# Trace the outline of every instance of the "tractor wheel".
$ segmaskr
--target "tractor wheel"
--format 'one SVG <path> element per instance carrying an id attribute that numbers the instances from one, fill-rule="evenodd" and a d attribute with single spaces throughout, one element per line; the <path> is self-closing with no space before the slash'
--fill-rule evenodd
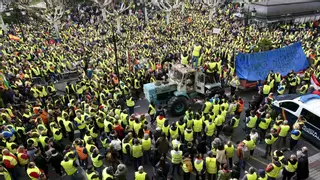
<path id="1" fill-rule="evenodd" d="M 168 102 L 168 109 L 172 116 L 179 116 L 184 115 L 185 111 L 188 109 L 189 105 L 187 98 L 181 96 L 177 97 L 175 96 L 171 98 Z"/>

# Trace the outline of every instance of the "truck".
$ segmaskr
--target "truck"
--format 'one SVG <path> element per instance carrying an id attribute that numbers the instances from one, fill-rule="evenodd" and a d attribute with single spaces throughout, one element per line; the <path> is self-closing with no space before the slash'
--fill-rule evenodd
<path id="1" fill-rule="evenodd" d="M 180 64 L 174 64 L 170 69 L 168 73 L 168 78 L 163 81 L 157 81 L 153 83 L 144 84 L 144 93 L 147 100 L 154 103 L 158 106 L 159 105 L 165 106 L 172 116 L 179 116 L 184 115 L 185 111 L 189 108 L 190 104 L 196 99 L 203 99 L 207 97 L 211 98 L 216 94 L 220 95 L 224 94 L 224 89 L 221 85 L 221 83 L 215 81 L 214 77 L 194 68 Z"/>

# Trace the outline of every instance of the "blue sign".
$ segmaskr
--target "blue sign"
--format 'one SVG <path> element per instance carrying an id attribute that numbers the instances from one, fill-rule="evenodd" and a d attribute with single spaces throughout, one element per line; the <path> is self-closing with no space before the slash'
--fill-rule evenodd
<path id="1" fill-rule="evenodd" d="M 248 54 L 239 53 L 236 58 L 236 72 L 237 76 L 241 79 L 245 79 L 249 81 L 265 80 L 268 74 L 272 69 L 274 73 L 278 72 L 284 76 L 288 74 L 292 69 L 296 72 L 306 69 L 309 65 L 309 63 L 304 52 L 302 48 L 302 44 L 299 42 L 292 45 L 282 48 L 269 51 L 256 53 Z"/>

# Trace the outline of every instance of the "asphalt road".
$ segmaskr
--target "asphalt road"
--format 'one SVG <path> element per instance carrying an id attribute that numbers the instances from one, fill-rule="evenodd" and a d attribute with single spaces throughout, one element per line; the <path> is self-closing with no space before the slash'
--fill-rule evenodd
<path id="1" fill-rule="evenodd" d="M 265 145 L 263 144 L 258 144 L 253 156 L 251 158 L 247 163 L 247 169 L 252 166 L 258 169 L 262 169 L 266 167 L 267 164 L 271 162 L 271 158 L 269 156 L 268 159 L 261 158 L 262 155 L 264 155 L 265 149 L 264 151 Z M 243 120 L 245 117 L 244 112 L 241 116 L 241 120 L 239 126 L 236 130 L 233 135 L 232 141 L 235 143 L 244 139 L 245 133 L 242 128 L 244 128 L 245 124 Z M 295 149 L 300 149 L 304 146 L 308 147 L 309 151 L 309 157 L 314 155 L 318 153 L 319 149 L 315 147 L 311 144 L 302 138 L 298 143 Z M 136 104 L 135 109 L 135 113 L 141 114 L 143 113 L 147 113 L 148 107 L 148 102 L 145 100 L 139 100 Z M 250 100 L 255 91 L 248 91 L 244 92 L 241 92 L 240 95 L 245 101 L 245 107 L 247 107 Z M 65 176 L 60 178 L 53 170 L 50 166 L 49 179 L 60 179 L 67 180 L 71 178 Z M 132 165 L 128 165 L 128 172 L 127 179 L 132 180 L 134 176 L 134 170 Z M 148 165 L 144 165 L 145 170 L 148 174 L 151 179 L 153 172 L 153 168 L 150 164 Z M 56 84 L 56 88 L 59 90 L 64 91 L 66 82 L 67 81 Z M 22 176 L 19 179 L 25 180 L 29 179 L 24 171 L 21 167 L 19 171 Z M 168 118 L 170 122 L 176 122 L 180 117 L 169 117 Z M 293 152 L 288 151 L 284 154 L 289 157 Z M 175 179 L 182 179 L 182 177 L 175 174 Z M 85 180 L 85 172 L 81 168 L 80 170 L 83 175 Z M 191 177 L 192 180 L 196 178 L 193 174 Z M 223 135 L 220 135 L 220 138 L 224 139 Z M 235 156 L 234 160 L 238 159 Z M 104 164 L 107 166 L 109 164 Z"/>

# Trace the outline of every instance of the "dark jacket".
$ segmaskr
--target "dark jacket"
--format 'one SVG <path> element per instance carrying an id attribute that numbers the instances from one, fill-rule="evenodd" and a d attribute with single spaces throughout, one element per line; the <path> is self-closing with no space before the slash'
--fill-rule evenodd
<path id="1" fill-rule="evenodd" d="M 206 146 L 206 141 L 201 141 L 197 146 L 197 148 L 196 148 L 198 152 L 202 154 L 206 154 L 207 151 Z"/>
<path id="2" fill-rule="evenodd" d="M 240 172 L 241 170 L 239 166 L 233 166 L 232 169 L 231 178 L 240 179 Z"/>
<path id="3" fill-rule="evenodd" d="M 222 130 L 224 134 L 224 135 L 228 137 L 228 136 L 232 136 L 233 132 L 233 127 L 231 125 L 227 124 L 225 125 L 224 125 Z"/>
<path id="4" fill-rule="evenodd" d="M 37 167 L 45 171 L 48 170 L 47 162 L 43 156 L 41 155 L 36 155 L 35 158 L 35 160 L 34 160 Z"/>
<path id="5" fill-rule="evenodd" d="M 309 166 L 308 157 L 306 155 L 302 155 L 298 160 L 298 165 L 296 173 L 297 171 L 297 178 L 300 179 L 307 179 L 309 176 Z"/>
<path id="6" fill-rule="evenodd" d="M 52 155 L 50 159 L 51 164 L 53 167 L 57 167 L 62 165 L 60 164 L 63 160 L 63 156 L 60 154 L 55 154 L 57 155 Z"/>

